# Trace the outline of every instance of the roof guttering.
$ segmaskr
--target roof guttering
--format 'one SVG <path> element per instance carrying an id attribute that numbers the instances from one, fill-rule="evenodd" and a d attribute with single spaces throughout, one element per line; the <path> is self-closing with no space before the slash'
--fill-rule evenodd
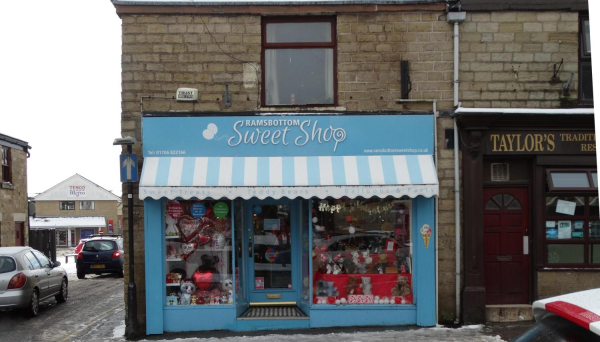
<path id="1" fill-rule="evenodd" d="M 225 0 L 219 1 L 187 0 L 189 1 L 166 0 L 162 1 L 158 0 L 112 0 L 114 5 L 125 6 L 255 6 L 259 5 L 278 6 L 303 6 L 326 5 L 403 5 L 426 4 L 446 3 L 448 0 L 335 0 L 315 0 L 309 1 L 299 0 L 295 1 L 263 0 Z"/>
<path id="2" fill-rule="evenodd" d="M 199 14 L 222 15 L 280 15 L 316 13 L 320 14 L 344 12 L 370 13 L 383 12 L 412 11 L 442 11 L 446 9 L 447 0 L 377 0 L 373 1 L 359 0 L 344 0 L 336 1 L 326 0 L 320 1 L 316 0 L 310 1 L 273 1 L 269 0 L 261 1 L 254 0 L 216 1 L 205 1 L 197 0 L 193 1 L 149 0 L 112 0 L 118 15 L 154 15 L 158 14 L 173 15 L 188 15 Z"/>
<path id="3" fill-rule="evenodd" d="M 4 145 L 9 147 L 21 149 L 26 152 L 28 152 L 28 149 L 31 149 L 31 146 L 28 145 L 28 142 L 18 139 L 2 134 L 0 134 L 0 145 Z"/>
<path id="4" fill-rule="evenodd" d="M 536 115 L 594 115 L 594 108 L 568 108 L 550 109 L 528 108 L 468 108 L 458 107 L 454 113 L 455 115 L 466 114 L 513 114 Z"/>

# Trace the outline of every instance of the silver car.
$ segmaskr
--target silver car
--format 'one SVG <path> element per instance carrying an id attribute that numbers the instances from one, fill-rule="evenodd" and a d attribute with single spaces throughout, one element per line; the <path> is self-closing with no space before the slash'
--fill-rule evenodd
<path id="1" fill-rule="evenodd" d="M 0 310 L 18 308 L 23 308 L 30 317 L 38 316 L 40 301 L 54 296 L 57 302 L 61 303 L 66 301 L 68 297 L 68 279 L 66 271 L 60 267 L 60 262 L 52 262 L 40 252 L 29 247 L 1 247 L 0 252 Z"/>

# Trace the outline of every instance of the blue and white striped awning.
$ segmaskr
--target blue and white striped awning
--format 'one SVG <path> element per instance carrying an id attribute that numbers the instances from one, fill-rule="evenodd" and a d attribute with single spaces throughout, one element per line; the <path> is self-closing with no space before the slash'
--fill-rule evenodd
<path id="1" fill-rule="evenodd" d="M 298 157 L 145 157 L 140 184 L 140 199 L 149 198 L 158 199 L 164 197 L 171 199 L 211 198 L 215 199 L 226 198 L 232 199 L 240 197 L 246 199 L 254 197 L 261 199 L 269 197 L 277 199 L 284 197 L 290 198 L 363 197 L 415 197 L 420 195 L 430 197 L 438 194 L 438 181 L 435 166 L 431 155 L 388 155 L 384 156 L 320 156 Z"/>

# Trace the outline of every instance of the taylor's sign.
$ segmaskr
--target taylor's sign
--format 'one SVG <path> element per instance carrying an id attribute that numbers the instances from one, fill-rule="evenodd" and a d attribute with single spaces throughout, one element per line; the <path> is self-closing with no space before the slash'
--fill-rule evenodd
<path id="1" fill-rule="evenodd" d="M 488 134 L 486 145 L 487 153 L 492 154 L 503 154 L 514 153 L 518 154 L 525 153 L 548 154 L 584 154 L 596 152 L 596 134 L 592 131 L 545 131 L 543 132 L 495 132 Z"/>
<path id="2" fill-rule="evenodd" d="M 69 186 L 68 195 L 68 197 L 85 197 L 86 195 L 86 187 L 84 186 Z"/>
<path id="3" fill-rule="evenodd" d="M 169 156 L 190 157 L 231 156 L 310 156 L 345 155 L 383 155 L 404 154 L 413 155 L 433 153 L 433 115 L 312 115 L 276 116 L 266 115 L 264 116 L 226 117 L 144 117 L 143 123 L 144 157 Z"/>

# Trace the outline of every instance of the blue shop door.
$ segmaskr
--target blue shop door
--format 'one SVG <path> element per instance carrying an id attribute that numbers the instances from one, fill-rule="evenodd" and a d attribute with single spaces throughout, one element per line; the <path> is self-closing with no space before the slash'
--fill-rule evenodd
<path id="1" fill-rule="evenodd" d="M 300 262 L 298 254 L 300 249 L 299 228 L 298 201 L 286 200 L 260 201 L 256 200 L 247 202 L 245 231 L 247 248 L 245 253 L 249 299 L 250 305 L 258 306 L 263 305 L 297 305 L 299 300 L 300 270 Z"/>

